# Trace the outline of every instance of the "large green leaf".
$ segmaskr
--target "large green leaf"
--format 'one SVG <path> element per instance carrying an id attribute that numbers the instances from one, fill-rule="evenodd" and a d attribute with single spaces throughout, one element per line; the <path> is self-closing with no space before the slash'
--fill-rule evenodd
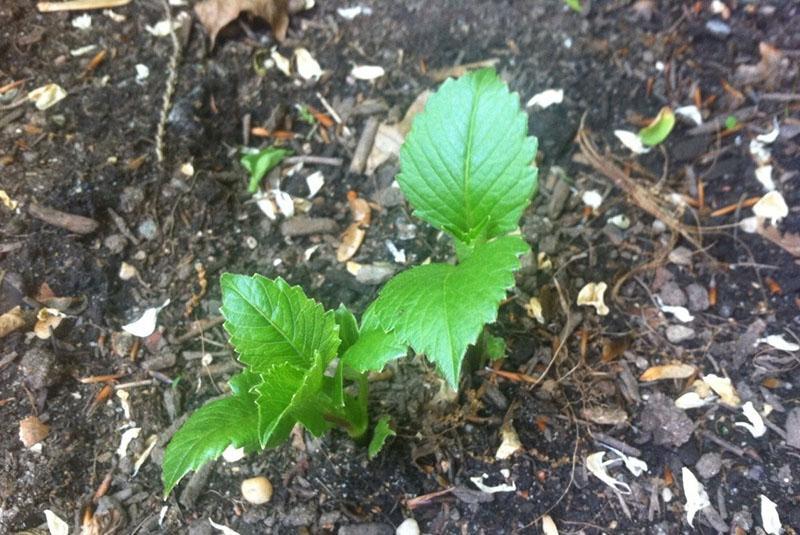
<path id="1" fill-rule="evenodd" d="M 375 312 L 376 301 L 367 309 L 362 317 L 361 330 L 358 340 L 343 354 L 343 363 L 357 372 L 381 371 L 389 361 L 406 356 L 409 346 L 392 330 L 387 330 L 382 327 Z"/>
<path id="2" fill-rule="evenodd" d="M 506 290 L 514 285 L 514 272 L 520 267 L 519 256 L 529 250 L 527 244 L 518 236 L 506 236 L 475 246 L 470 256 L 458 265 L 436 264 L 418 266 L 400 274 L 386 284 L 374 305 L 374 311 L 385 329 L 392 330 L 418 353 L 424 353 L 432 360 L 451 386 L 457 390 L 462 361 L 467 347 L 475 342 L 485 324 L 495 321 L 499 304 L 506 295 Z"/>
<path id="3" fill-rule="evenodd" d="M 251 391 L 261 379 L 257 374 L 246 371 L 230 379 L 229 383 L 233 392 L 232 396 L 207 403 L 193 414 L 172 438 L 164 454 L 162 474 L 165 496 L 169 494 L 178 481 L 191 470 L 195 470 L 204 464 L 219 457 L 228 446 L 243 447 L 248 451 L 255 451 L 260 444 L 257 431 L 258 415 L 256 404 L 256 396 Z"/>
<path id="4" fill-rule="evenodd" d="M 322 415 L 330 403 L 321 393 L 326 362 L 318 352 L 312 366 L 304 370 L 286 363 L 275 366 L 261 376 L 264 380 L 253 389 L 258 396 L 256 401 L 258 408 L 258 436 L 262 447 L 272 447 L 281 443 L 287 439 L 292 428 L 298 421 L 316 436 L 320 435 L 331 427 Z"/>
<path id="5" fill-rule="evenodd" d="M 239 354 L 239 360 L 257 372 L 266 373 L 277 364 L 288 364 L 302 369 L 313 366 L 317 350 L 326 364 L 334 357 L 340 342 L 333 312 L 325 312 L 322 306 L 306 296 L 300 287 L 293 287 L 280 278 L 270 280 L 260 275 L 246 276 L 225 273 L 221 278 L 223 301 L 222 313 L 226 320 L 224 325 L 230 336 L 230 341 Z"/>
<path id="6" fill-rule="evenodd" d="M 469 243 L 480 233 L 488 239 L 513 231 L 536 188 L 537 171 L 531 164 L 536 154 L 537 144 L 535 137 L 527 137 L 527 116 L 520 108 L 519 96 L 509 90 L 492 69 L 483 69 L 464 76 L 457 80 L 449 79 L 430 97 L 423 113 L 417 116 L 401 150 L 401 171 L 398 181 L 404 193 L 415 209 L 414 213 L 436 227 L 451 233 L 459 240 Z"/>

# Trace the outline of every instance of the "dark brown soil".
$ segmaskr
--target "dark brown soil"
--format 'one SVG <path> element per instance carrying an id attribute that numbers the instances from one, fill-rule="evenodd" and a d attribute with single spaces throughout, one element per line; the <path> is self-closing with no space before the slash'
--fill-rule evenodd
<path id="1" fill-rule="evenodd" d="M 712 13 L 710 2 L 596 2 L 582 15 L 554 1 L 359 2 L 373 11 L 348 22 L 335 11 L 352 3 L 329 0 L 294 16 L 281 53 L 305 46 L 326 72 L 317 83 L 288 78 L 273 68 L 263 76 L 253 67 L 275 44 L 267 25 L 245 17 L 222 32 L 213 50 L 196 20 L 181 57 L 161 165 L 155 160 L 155 138 L 173 43 L 144 29 L 165 17 L 161 1 L 143 0 L 115 10 L 122 22 L 95 11 L 88 31 L 73 27 L 74 13 L 38 13 L 33 2 L 10 0 L 0 4 L 0 87 L 22 80 L 20 87 L 0 92 L 0 188 L 20 205 L 15 211 L 0 205 L 0 314 L 17 306 L 34 315 L 45 282 L 56 296 L 81 300 L 48 341 L 20 329 L 0 339 L 0 533 L 39 527 L 48 508 L 78 528 L 85 512 L 106 523 L 100 533 L 211 533 L 208 518 L 242 533 L 389 533 L 407 517 L 415 517 L 424 533 L 539 533 L 542 515 L 550 514 L 562 533 L 688 533 L 681 469 L 700 472 L 711 459 L 720 466 L 700 477 L 713 504 L 694 519 L 695 532 L 755 533 L 761 528 L 760 494 L 776 502 L 786 534 L 800 529 L 800 450 L 790 445 L 800 432 L 787 421 L 800 400 L 800 355 L 753 342 L 772 333 L 796 343 L 800 328 L 800 262 L 789 241 L 800 233 L 800 34 L 797 2 L 729 2 L 730 19 Z M 295 153 L 342 159 L 339 166 L 307 164 L 281 186 L 297 198 L 306 196 L 305 176 L 320 169 L 326 184 L 311 204 L 310 216 L 332 218 L 342 231 L 348 223 L 347 191 L 378 201 L 398 171 L 397 161 L 388 161 L 371 177 L 347 171 L 370 107 L 379 120 L 399 119 L 420 92 L 437 85 L 430 75 L 438 69 L 489 59 L 524 101 L 546 88 L 564 88 L 564 103 L 545 109 L 530 108 L 530 129 L 540 140 L 540 193 L 521 224 L 526 240 L 551 260 L 554 270 L 524 268 L 494 330 L 510 348 L 497 371 L 477 370 L 464 380 L 457 400 L 441 401 L 440 382 L 422 358 L 402 362 L 373 383 L 374 415 L 392 414 L 399 434 L 374 461 L 343 434 L 301 440 L 230 465 L 221 461 L 194 482 L 195 498 L 177 492 L 163 502 L 159 464 L 165 443 L 183 416 L 217 394 L 237 366 L 218 323 L 191 337 L 196 322 L 219 316 L 219 275 L 225 271 L 285 277 L 331 308 L 343 303 L 360 313 L 379 288 L 359 283 L 336 258 L 339 233 L 289 237 L 251 201 L 236 150 L 243 145 L 243 117 L 251 124 L 300 134 L 286 143 Z M 705 227 L 702 250 L 654 224 L 652 216 L 589 164 L 574 141 L 582 116 L 595 144 L 657 199 L 674 192 L 696 200 L 700 183 L 706 201 L 683 215 L 684 224 Z M 716 403 L 683 412 L 671 404 L 693 380 L 638 381 L 643 369 L 676 360 L 694 365 L 701 374 L 728 375 L 742 400 L 772 407 L 767 434 L 755 439 L 742 427 L 743 413 Z M 378 209 L 355 260 L 363 264 L 392 261 L 386 239 L 405 249 L 409 265 L 452 256 L 451 246 L 398 203 Z M 739 230 L 736 223 L 753 212 L 746 205 L 716 218 L 712 211 L 763 194 L 748 147 L 754 136 L 770 131 L 777 120 L 782 133 L 771 147 L 775 181 L 790 210 L 778 227 L 785 246 Z M 740 114 L 734 129 L 692 133 L 693 124 L 681 120 L 662 149 L 635 158 L 613 137 L 613 129 L 637 130 L 664 105 L 685 106 L 699 98 L 706 121 Z M 584 469 L 585 458 L 617 440 L 647 462 L 650 471 L 635 478 L 618 463 L 609 470 L 632 489 L 620 496 Z M 659 311 L 655 299 L 704 295 L 712 301 L 693 311 L 692 339 L 671 344 L 664 331 L 677 320 Z M 123 459 L 115 454 L 127 420 L 116 394 L 95 403 L 105 384 L 79 382 L 80 378 L 115 374 L 130 395 L 131 420 L 142 429 Z M 158 321 L 163 333 L 130 351 L 119 327 L 170 298 Z M 98 229 L 79 235 L 30 216 L 31 203 L 94 219 Z M 349 137 L 340 124 L 321 133 L 300 119 L 296 104 L 325 110 L 318 93 L 344 116 Z M 276 489 L 271 503 L 255 507 L 241 500 L 238 484 L 251 475 L 267 475 Z M 608 317 L 575 304 L 577 293 L 589 281 L 607 281 Z M 50 426 L 40 452 L 25 448 L 18 437 L 19 421 L 33 414 Z M 59 83 L 69 95 L 45 112 L 22 100 L 28 91 L 48 83 Z M 743 79 L 741 67 L 758 65 L 762 41 L 781 51 L 778 65 L 759 79 Z M 504 420 L 512 422 L 523 448 L 508 460 L 495 460 Z M 353 64 L 383 65 L 387 74 L 373 83 L 347 78 Z M 469 479 L 484 474 L 487 485 L 514 484 L 515 492 L 481 493 Z M 580 193 L 594 188 L 605 196 L 597 213 L 585 210 Z M 524 305 L 535 295 L 544 304 L 544 326 L 529 316 Z M 132 465 L 154 435 L 159 442 L 136 476 Z M 122 261 L 137 267 L 139 276 L 123 282 L 118 275 Z M 572 192 L 559 201 L 557 167 L 561 168 Z M 632 220 L 625 231 L 606 221 L 619 213 Z M 187 315 L 186 311 L 204 278 L 209 288 Z M 149 66 L 150 76 L 137 82 L 136 64 Z M 107 56 L 95 69 L 86 66 L 101 49 Z M 91 43 L 97 50 L 77 57 L 70 53 Z M 688 260 L 677 263 L 679 245 L 690 249 Z M 214 356 L 209 368 L 200 364 L 203 352 Z M 250 135 L 250 147 L 271 142 Z M 625 277 L 615 300 L 611 287 Z M 179 170 L 191 161 L 193 177 Z M 725 27 L 712 33 L 709 20 Z"/>

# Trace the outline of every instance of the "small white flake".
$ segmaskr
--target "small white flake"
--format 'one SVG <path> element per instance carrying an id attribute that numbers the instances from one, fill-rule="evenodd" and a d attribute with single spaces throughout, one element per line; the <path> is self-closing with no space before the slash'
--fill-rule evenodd
<path id="1" fill-rule="evenodd" d="M 713 396 L 702 397 L 696 392 L 687 392 L 675 400 L 676 407 L 683 409 L 691 409 L 703 407 L 713 402 L 717 398 Z"/>
<path id="2" fill-rule="evenodd" d="M 606 467 L 611 463 L 618 462 L 617 460 L 603 461 L 606 452 L 600 451 L 587 456 L 585 463 L 586 468 L 594 475 L 604 483 L 620 494 L 631 494 L 630 486 L 626 483 L 615 479 L 609 474 Z"/>
<path id="3" fill-rule="evenodd" d="M 62 519 L 52 511 L 47 508 L 44 512 L 46 519 L 47 527 L 50 535 L 69 535 L 69 525 Z"/>
<path id="4" fill-rule="evenodd" d="M 131 476 L 135 477 L 143 464 L 145 463 L 158 441 L 158 435 L 151 435 L 147 440 L 147 445 L 145 449 L 139 457 L 135 461 L 134 466 L 134 470 Z"/>
<path id="5" fill-rule="evenodd" d="M 88 14 L 83 14 L 79 16 L 72 19 L 71 24 L 74 28 L 82 30 L 87 30 L 91 28 L 92 22 L 92 17 Z"/>
<path id="6" fill-rule="evenodd" d="M 791 352 L 800 350 L 800 345 L 786 340 L 783 335 L 769 335 L 768 337 L 757 339 L 756 345 L 763 343 L 765 343 L 776 349 L 784 351 Z"/>
<path id="7" fill-rule="evenodd" d="M 675 109 L 675 114 L 682 116 L 687 118 L 699 126 L 703 123 L 702 115 L 696 105 L 690 105 L 689 106 L 685 106 Z"/>
<path id="8" fill-rule="evenodd" d="M 118 23 L 126 21 L 126 16 L 117 13 L 110 9 L 103 10 L 103 14 L 109 18 L 113 21 Z"/>
<path id="9" fill-rule="evenodd" d="M 271 191 L 272 192 L 279 210 L 286 218 L 290 218 L 294 216 L 295 212 L 294 207 L 294 202 L 291 196 L 287 193 L 277 189 Z"/>
<path id="10" fill-rule="evenodd" d="M 150 74 L 149 67 L 143 64 L 136 64 L 135 67 L 136 72 L 136 76 L 135 80 L 138 82 L 142 82 L 148 78 Z"/>
<path id="11" fill-rule="evenodd" d="M 276 66 L 281 72 L 287 76 L 291 76 L 291 61 L 277 51 L 277 47 L 273 47 L 271 51 L 271 58 Z"/>
<path id="12" fill-rule="evenodd" d="M 757 232 L 761 226 L 758 217 L 753 216 L 746 218 L 742 219 L 739 223 L 739 228 L 743 231 L 751 234 Z"/>
<path id="13" fill-rule="evenodd" d="M 294 55 L 298 73 L 303 79 L 308 80 L 317 79 L 323 74 L 319 64 L 307 49 L 301 47 L 295 50 Z"/>
<path id="14" fill-rule="evenodd" d="M 116 394 L 119 400 L 126 420 L 131 421 L 131 409 L 129 401 L 130 394 L 127 390 L 121 389 L 116 391 Z"/>
<path id="15" fill-rule="evenodd" d="M 382 66 L 366 65 L 355 65 L 351 71 L 350 75 L 354 78 L 360 80 L 371 81 L 384 76 L 385 72 Z"/>
<path id="16" fill-rule="evenodd" d="M 531 297 L 525 307 L 527 314 L 537 320 L 542 325 L 546 323 L 545 319 L 543 315 L 543 308 L 540 299 L 537 297 Z"/>
<path id="17" fill-rule="evenodd" d="M 277 219 L 277 208 L 273 200 L 266 195 L 262 192 L 258 192 L 252 197 L 256 200 L 256 204 L 259 208 L 269 219 L 273 221 Z"/>
<path id="18" fill-rule="evenodd" d="M 318 193 L 325 183 L 325 179 L 323 173 L 320 171 L 316 171 L 306 177 L 306 183 L 308 187 L 309 191 L 307 198 L 310 199 L 314 197 Z"/>
<path id="19" fill-rule="evenodd" d="M 563 89 L 547 89 L 535 95 L 528 100 L 526 104 L 526 108 L 536 106 L 545 109 L 550 106 L 556 104 L 563 103 L 564 93 Z"/>
<path id="20" fill-rule="evenodd" d="M 54 83 L 50 83 L 35 89 L 28 93 L 27 98 L 34 103 L 36 108 L 43 111 L 51 107 L 65 98 L 67 95 L 66 91 L 60 86 Z"/>
<path id="21" fill-rule="evenodd" d="M 476 477 L 471 477 L 470 480 L 478 489 L 485 493 L 492 494 L 502 492 L 512 492 L 517 490 L 515 484 L 508 485 L 505 482 L 495 486 L 488 486 L 484 484 L 484 480 L 489 477 L 485 472 L 482 476 Z"/>
<path id="22" fill-rule="evenodd" d="M 631 223 L 629 218 L 624 214 L 619 214 L 609 218 L 608 222 L 614 225 L 623 230 L 629 229 Z"/>
<path id="23" fill-rule="evenodd" d="M 590 282 L 581 289 L 577 297 L 577 304 L 580 306 L 585 305 L 590 306 L 594 306 L 598 315 L 604 316 L 609 314 L 609 310 L 604 301 L 604 294 L 607 288 L 607 284 L 604 282 L 594 283 L 596 282 Z"/>
<path id="24" fill-rule="evenodd" d="M 496 452 L 495 457 L 498 460 L 503 460 L 508 458 L 518 451 L 522 449 L 522 444 L 515 429 L 510 423 L 501 427 L 501 435 L 502 441 Z"/>
<path id="25" fill-rule="evenodd" d="M 725 404 L 732 407 L 739 407 L 741 404 L 741 400 L 733 386 L 730 378 L 718 376 L 714 374 L 709 374 L 702 377 L 702 381 L 716 393 L 720 397 L 720 401 Z"/>
<path id="26" fill-rule="evenodd" d="M 761 416 L 750 401 L 747 401 L 742 407 L 743 414 L 749 421 L 751 423 L 739 422 L 735 422 L 734 426 L 742 427 L 748 430 L 754 438 L 759 438 L 766 433 L 766 427 Z"/>
<path id="27" fill-rule="evenodd" d="M 180 22 L 173 20 L 171 27 L 169 20 L 165 19 L 158 22 L 154 26 L 146 25 L 145 30 L 152 35 L 156 37 L 164 37 L 170 35 L 171 29 L 174 30 L 180 27 Z"/>
<path id="28" fill-rule="evenodd" d="M 169 305 L 171 299 L 167 299 L 160 307 L 147 308 L 138 320 L 122 326 L 122 329 L 126 332 L 138 337 L 145 338 L 149 336 L 155 331 L 157 322 L 158 313 L 165 307 Z"/>
<path id="29" fill-rule="evenodd" d="M 644 154 L 650 152 L 651 148 L 644 145 L 641 139 L 637 133 L 624 130 L 616 130 L 613 132 L 623 145 L 636 154 Z"/>
<path id="30" fill-rule="evenodd" d="M 559 535 L 559 532 L 555 523 L 551 516 L 547 514 L 542 516 L 542 531 L 544 535 Z"/>
<path id="31" fill-rule="evenodd" d="M 244 447 L 239 448 L 233 447 L 235 445 L 231 444 L 223 451 L 222 455 L 224 460 L 229 463 L 233 463 L 238 461 L 245 457 Z"/>
<path id="32" fill-rule="evenodd" d="M 124 458 L 126 456 L 128 447 L 131 441 L 137 437 L 138 437 L 142 429 L 138 427 L 132 427 L 123 432 L 120 440 L 120 444 L 116 451 L 117 455 L 121 458 Z"/>
<path id="33" fill-rule="evenodd" d="M 753 211 L 755 215 L 761 218 L 770 220 L 774 226 L 782 219 L 788 215 L 789 211 L 788 207 L 781 193 L 777 191 L 770 191 L 759 200 L 753 207 Z"/>
<path id="34" fill-rule="evenodd" d="M 229 527 L 215 522 L 209 518 L 210 525 L 218 530 L 224 535 L 240 535 L 238 532 Z"/>
<path id="35" fill-rule="evenodd" d="M 685 509 L 688 523 L 692 528 L 695 514 L 700 510 L 711 505 L 709 497 L 703 486 L 688 468 L 682 467 L 682 479 L 684 494 L 686 498 Z"/>
<path id="36" fill-rule="evenodd" d="M 350 7 L 342 8 L 337 8 L 337 13 L 343 18 L 347 20 L 352 20 L 358 16 L 363 15 L 367 16 L 372 14 L 372 8 L 358 5 Z"/>
<path id="37" fill-rule="evenodd" d="M 773 165 L 763 165 L 756 168 L 755 173 L 756 178 L 767 191 L 773 191 L 776 187 L 774 182 L 772 178 L 773 169 Z"/>
<path id="38" fill-rule="evenodd" d="M 97 45 L 92 44 L 70 50 L 70 56 L 77 57 L 85 55 L 94 51 L 97 47 Z"/>
<path id="39" fill-rule="evenodd" d="M 694 317 L 687 308 L 680 306 L 671 306 L 665 305 L 658 295 L 655 299 L 661 311 L 673 315 L 679 322 L 686 323 L 693 321 Z"/>
<path id="40" fill-rule="evenodd" d="M 775 121 L 774 124 L 773 129 L 769 132 L 765 134 L 757 135 L 756 140 L 767 145 L 771 144 L 776 141 L 779 135 L 780 131 L 777 121 Z"/>
<path id="41" fill-rule="evenodd" d="M 590 190 L 583 193 L 581 198 L 583 203 L 588 206 L 594 210 L 598 209 L 601 206 L 603 199 L 602 195 L 596 190 Z"/>
<path id="42" fill-rule="evenodd" d="M 304 261 L 308 262 L 316 251 L 317 251 L 320 246 L 320 244 L 316 244 L 311 246 L 306 249 L 305 250 L 303 254 Z"/>
<path id="43" fill-rule="evenodd" d="M 766 533 L 770 535 L 779 535 L 782 528 L 782 524 L 777 509 L 777 504 L 761 493 L 760 498 L 760 514 L 763 528 Z"/>
<path id="44" fill-rule="evenodd" d="M 401 264 L 405 264 L 407 260 L 404 248 L 399 250 L 391 240 L 386 240 L 385 243 L 387 248 L 392 256 L 395 263 Z"/>
<path id="45" fill-rule="evenodd" d="M 161 527 L 168 511 L 169 510 L 169 506 L 168 505 L 164 505 L 161 509 L 159 515 L 159 520 L 158 524 L 160 528 Z"/>

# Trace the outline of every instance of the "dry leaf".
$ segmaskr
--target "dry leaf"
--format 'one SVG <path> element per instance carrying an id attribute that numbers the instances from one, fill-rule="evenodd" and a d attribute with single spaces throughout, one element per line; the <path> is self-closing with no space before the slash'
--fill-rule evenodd
<path id="1" fill-rule="evenodd" d="M 781 193 L 777 191 L 770 191 L 759 200 L 753 207 L 753 211 L 756 216 L 765 219 L 769 219 L 773 225 L 777 225 L 780 220 L 788 216 L 789 210 L 787 205 Z"/>
<path id="2" fill-rule="evenodd" d="M 42 308 L 37 313 L 37 321 L 34 327 L 34 334 L 40 339 L 49 339 L 52 333 L 60 324 L 66 316 L 61 312 L 54 308 Z"/>
<path id="3" fill-rule="evenodd" d="M 639 378 L 642 381 L 648 382 L 666 379 L 684 379 L 693 375 L 697 371 L 695 367 L 684 363 L 674 363 L 666 365 L 654 366 L 647 369 Z"/>
<path id="4" fill-rule="evenodd" d="M 756 65 L 741 65 L 737 68 L 733 79 L 739 84 L 749 85 L 764 82 L 768 88 L 773 86 L 779 81 L 781 70 L 781 66 L 784 55 L 780 50 L 765 42 L 759 43 L 759 51 L 762 59 Z"/>
<path id="5" fill-rule="evenodd" d="M 365 231 L 360 227 L 358 223 L 351 223 L 343 234 L 341 243 L 337 249 L 337 260 L 340 262 L 345 262 L 354 256 L 363 242 L 365 235 Z"/>
<path id="6" fill-rule="evenodd" d="M 205 0 L 195 5 L 194 10 L 199 20 L 210 35 L 212 49 L 217 35 L 221 29 L 234 20 L 244 11 L 248 12 L 255 16 L 266 20 L 270 25 L 276 40 L 281 43 L 285 38 L 289 23 L 289 15 L 288 0 Z"/>
<path id="7" fill-rule="evenodd" d="M 702 378 L 703 382 L 709 386 L 720 398 L 721 402 L 729 406 L 736 408 L 741 405 L 741 400 L 733 386 L 730 379 L 726 377 L 721 377 L 714 374 L 709 374 Z"/>
<path id="8" fill-rule="evenodd" d="M 550 515 L 546 514 L 542 516 L 542 532 L 546 535 L 559 535 L 557 527 L 554 521 Z"/>
<path id="9" fill-rule="evenodd" d="M 511 457 L 513 454 L 522 449 L 522 445 L 517 433 L 513 426 L 510 422 L 503 425 L 501 429 L 501 433 L 502 441 L 496 452 L 495 457 L 496 459 L 501 460 Z"/>
<path id="10" fill-rule="evenodd" d="M 0 315 L 0 338 L 2 338 L 14 331 L 26 327 L 27 321 L 20 306 L 16 306 L 4 314 Z"/>
<path id="11" fill-rule="evenodd" d="M 19 437 L 25 447 L 29 448 L 45 439 L 49 433 L 49 426 L 41 422 L 37 416 L 32 415 L 25 418 L 19 422 Z"/>
<path id="12" fill-rule="evenodd" d="M 583 305 L 594 306 L 598 315 L 604 316 L 609 314 L 609 310 L 604 301 L 604 294 L 607 288 L 607 284 L 604 282 L 596 283 L 592 282 L 585 285 L 579 292 L 577 299 L 577 305 Z"/>
<path id="13" fill-rule="evenodd" d="M 347 195 L 350 210 L 354 222 L 363 227 L 369 226 L 371 221 L 371 209 L 368 202 L 365 199 L 358 197 L 357 193 L 353 191 L 349 191 Z"/>

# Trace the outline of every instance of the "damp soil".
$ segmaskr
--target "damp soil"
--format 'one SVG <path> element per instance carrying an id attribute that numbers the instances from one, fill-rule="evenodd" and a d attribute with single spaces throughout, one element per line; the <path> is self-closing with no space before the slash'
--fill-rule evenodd
<path id="1" fill-rule="evenodd" d="M 20 329 L 0 339 L 0 532 L 11 533 L 41 526 L 48 508 L 77 528 L 93 514 L 100 533 L 211 533 L 209 518 L 242 533 L 390 533 L 407 517 L 414 517 L 424 533 L 537 533 L 547 513 L 564 533 L 686 533 L 682 467 L 698 471 L 713 504 L 694 519 L 695 532 L 755 533 L 761 524 L 759 495 L 776 501 L 787 534 L 800 527 L 800 451 L 786 442 L 800 397 L 799 352 L 782 352 L 755 341 L 769 334 L 800 334 L 800 264 L 788 241 L 800 232 L 800 101 L 797 97 L 800 9 L 795 2 L 731 2 L 729 19 L 702 3 L 596 2 L 581 15 L 554 1 L 359 2 L 372 12 L 347 21 L 335 11 L 350 3 L 328 0 L 293 16 L 286 41 L 276 44 L 267 25 L 244 16 L 221 33 L 213 49 L 196 20 L 182 50 L 164 143 L 165 160 L 157 162 L 154 145 L 173 42 L 145 30 L 165 17 L 162 2 L 139 0 L 115 11 L 124 21 L 93 11 L 89 30 L 73 27 L 74 13 L 38 13 L 33 3 L 14 0 L 0 5 L 0 86 L 23 79 L 21 86 L 0 93 L 0 188 L 20 204 L 14 211 L 0 205 L 0 314 L 18 306 L 32 315 L 42 294 L 75 298 L 72 312 L 46 341 Z M 564 88 L 564 103 L 530 111 L 529 130 L 539 138 L 540 192 L 522 220 L 522 233 L 534 249 L 491 330 L 507 342 L 507 357 L 489 369 L 475 369 L 464 378 L 458 395 L 448 395 L 424 358 L 406 359 L 372 381 L 373 415 L 391 414 L 398 433 L 377 458 L 368 461 L 365 448 L 336 432 L 319 439 L 298 434 L 286 445 L 232 464 L 219 461 L 163 500 L 159 464 L 165 443 L 186 415 L 219 393 L 238 366 L 218 321 L 221 272 L 282 276 L 330 308 L 343 303 L 360 313 L 380 286 L 358 282 L 335 257 L 341 233 L 349 222 L 348 191 L 374 202 L 372 223 L 354 261 L 393 263 L 387 239 L 406 252 L 408 265 L 453 258 L 452 244 L 413 216 L 406 202 L 390 191 L 399 163 L 390 159 L 369 176 L 348 170 L 360 135 L 369 120 L 397 121 L 422 90 L 436 88 L 436 70 L 488 59 L 523 101 L 546 88 Z M 270 221 L 246 192 L 247 178 L 238 163 L 238 147 L 267 145 L 246 126 L 295 132 L 284 144 L 296 153 L 340 160 L 337 165 L 306 164 L 280 186 L 295 197 L 307 196 L 306 175 L 322 170 L 326 183 L 309 204 L 309 216 L 334 220 L 335 231 L 288 237 L 281 219 Z M 729 375 L 742 400 L 771 408 L 768 434 L 757 439 L 735 424 L 742 412 L 717 404 L 676 413 L 672 401 L 689 388 L 693 379 L 639 382 L 641 371 L 673 360 L 691 364 L 704 374 Z M 602 152 L 654 195 L 703 201 L 687 210 L 669 209 L 687 225 L 705 226 L 700 250 L 673 234 L 589 164 L 574 141 L 582 122 Z M 744 200 L 763 194 L 748 147 L 753 137 L 770 131 L 777 120 L 782 133 L 771 147 L 775 181 L 790 210 L 778 227 L 784 246 L 738 229 L 737 221 L 751 213 Z M 613 129 L 637 130 L 664 105 L 679 107 L 698 101 L 708 121 L 741 115 L 735 127 L 692 134 L 694 125 L 682 119 L 664 146 L 636 159 L 616 141 Z M 608 446 L 642 458 L 650 470 L 636 478 L 617 463 L 608 468 L 631 492 L 617 494 L 584 468 L 585 457 Z M 258 67 L 275 45 L 288 57 L 296 47 L 306 47 L 326 72 L 314 83 Z M 170 298 L 159 319 L 160 334 L 138 345 L 120 334 L 121 326 Z M 81 235 L 31 216 L 33 203 L 94 220 L 96 229 Z M 670 343 L 665 330 L 678 322 L 658 310 L 657 299 L 689 302 L 691 338 Z M 241 479 L 267 475 L 276 491 L 268 505 L 250 506 L 239 493 Z M 608 316 L 574 304 L 579 289 L 590 282 L 608 282 Z M 69 96 L 45 112 L 21 102 L 27 90 L 57 82 Z M 761 42 L 783 52 L 777 67 L 759 79 L 741 79 L 741 67 L 759 65 Z M 22 446 L 18 422 L 33 414 L 50 427 L 40 449 Z M 311 105 L 326 114 L 323 97 L 343 120 L 329 129 L 303 122 L 296 105 Z M 504 426 L 515 429 L 522 447 L 508 459 L 495 458 Z M 374 82 L 354 81 L 348 74 L 356 64 L 383 65 L 387 74 Z M 142 430 L 123 458 L 116 454 L 122 432 L 132 420 Z M 581 192 L 597 189 L 605 200 L 595 212 L 581 203 Z M 659 431 L 674 420 L 690 430 L 683 439 Z M 508 485 L 506 492 L 482 493 L 471 480 L 484 476 L 485 485 Z M 152 439 L 157 445 L 135 476 L 133 463 Z M 543 304 L 543 323 L 533 318 L 526 307 L 533 296 Z M 135 266 L 138 276 L 120 280 L 122 262 Z M 626 216 L 631 225 L 624 229 L 607 222 L 614 215 Z M 118 391 L 129 392 L 130 417 L 123 411 Z M 149 67 L 149 77 L 137 81 L 137 64 Z M 731 204 L 735 209 L 718 217 L 713 211 Z M 109 374 L 114 381 L 85 382 Z"/>

